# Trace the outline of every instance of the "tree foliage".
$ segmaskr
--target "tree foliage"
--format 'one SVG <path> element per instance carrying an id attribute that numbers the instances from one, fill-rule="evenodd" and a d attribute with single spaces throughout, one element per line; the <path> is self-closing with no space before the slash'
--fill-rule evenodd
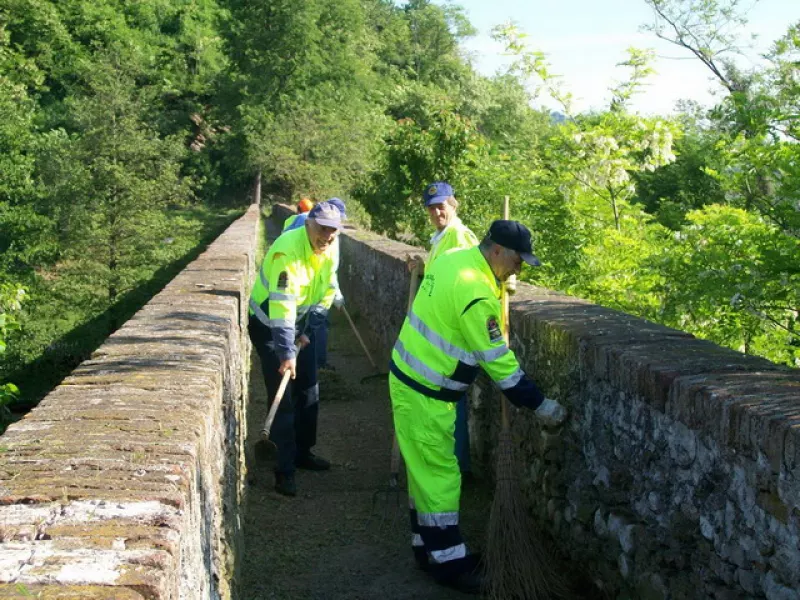
<path id="1" fill-rule="evenodd" d="M 747 6 L 739 0 L 643 0 L 654 10 L 649 29 L 707 67 L 723 94 L 711 109 L 684 102 L 676 117 L 645 117 L 631 111 L 631 101 L 652 75 L 652 51 L 633 48 L 619 59 L 620 79 L 611 82 L 604 110 L 576 114 L 567 82 L 554 71 L 545 53 L 511 22 L 492 32 L 512 59 L 508 70 L 489 78 L 476 73 L 460 43 L 475 32 L 462 9 L 450 2 L 371 0 L 138 0 L 4 0 L 0 5 L 0 283 L 3 287 L 3 336 L 8 346 L 0 361 L 0 379 L 16 381 L 24 393 L 38 383 L 24 367 L 36 363 L 38 373 L 68 370 L 126 316 L 175 262 L 184 258 L 228 217 L 225 209 L 242 204 L 251 179 L 260 172 L 265 193 L 289 202 L 301 196 L 346 198 L 349 214 L 378 231 L 423 245 L 431 233 L 419 197 L 427 182 L 447 178 L 457 191 L 462 219 L 480 235 L 500 213 L 503 196 L 510 195 L 513 215 L 530 226 L 543 267 L 524 274 L 529 280 L 683 329 L 740 350 L 796 366 L 800 360 L 798 279 L 800 218 L 800 80 L 800 24 L 790 24 L 759 65 L 743 70 L 736 61 Z M 540 107 L 545 100 L 560 107 L 558 114 Z M 26 289 L 24 305 L 9 299 Z"/>

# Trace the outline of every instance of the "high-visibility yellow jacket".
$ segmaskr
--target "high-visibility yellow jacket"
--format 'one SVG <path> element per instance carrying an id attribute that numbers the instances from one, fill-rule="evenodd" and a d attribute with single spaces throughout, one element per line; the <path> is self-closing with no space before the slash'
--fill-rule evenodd
<path id="1" fill-rule="evenodd" d="M 294 344 L 296 337 L 309 328 L 315 328 L 321 324 L 332 304 L 335 294 L 335 273 L 331 249 L 320 255 L 313 253 L 305 226 L 281 234 L 270 248 L 263 261 L 249 300 L 249 313 L 270 329 L 278 356 L 282 360 L 294 357 L 296 353 Z"/>
<path id="2" fill-rule="evenodd" d="M 410 311 L 406 318 L 392 353 L 391 370 L 406 385 L 430 397 L 448 401 L 458 401 L 482 367 L 514 405 L 536 408 L 545 397 L 521 368 L 515 356 L 504 340 L 499 284 L 478 247 L 466 250 L 458 250 L 439 257 L 427 272 Z"/>
<path id="3" fill-rule="evenodd" d="M 426 269 L 430 268 L 436 258 L 457 249 L 467 249 L 477 246 L 479 242 L 476 236 L 457 216 L 454 216 L 450 223 L 441 231 L 436 232 L 431 238 L 431 249 L 426 260 L 425 265 Z"/>
<path id="4" fill-rule="evenodd" d="M 282 233 L 304 226 L 308 216 L 308 213 L 301 213 L 299 214 L 290 215 L 284 222 Z M 340 262 L 340 252 L 339 239 L 337 235 L 332 244 L 330 250 L 334 263 L 334 284 L 337 290 L 339 289 L 338 274 L 338 270 Z"/>

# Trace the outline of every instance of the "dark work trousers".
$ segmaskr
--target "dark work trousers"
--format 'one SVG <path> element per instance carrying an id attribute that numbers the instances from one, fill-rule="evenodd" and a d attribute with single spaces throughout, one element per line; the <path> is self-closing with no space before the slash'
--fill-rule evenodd
<path id="1" fill-rule="evenodd" d="M 270 437 L 276 444 L 278 451 L 275 473 L 288 474 L 294 473 L 296 460 L 307 456 L 316 443 L 319 402 L 319 389 L 317 377 L 316 339 L 314 333 L 307 333 L 311 343 L 298 352 L 296 363 L 296 379 L 290 380 L 282 399 L 271 428 Z M 251 315 L 248 328 L 250 339 L 260 358 L 263 375 L 271 405 L 278 390 L 282 377 L 278 372 L 280 361 L 276 353 L 270 330 Z"/>
<path id="2" fill-rule="evenodd" d="M 458 461 L 460 471 L 463 473 L 471 472 L 470 441 L 468 425 L 468 401 L 465 393 L 456 404 L 456 415 L 454 435 L 455 441 L 454 453 Z"/>
<path id="3" fill-rule="evenodd" d="M 327 352 L 328 336 L 330 325 L 329 318 L 326 317 L 323 325 L 317 329 L 315 334 L 317 339 L 317 361 L 319 367 L 327 367 Z"/>

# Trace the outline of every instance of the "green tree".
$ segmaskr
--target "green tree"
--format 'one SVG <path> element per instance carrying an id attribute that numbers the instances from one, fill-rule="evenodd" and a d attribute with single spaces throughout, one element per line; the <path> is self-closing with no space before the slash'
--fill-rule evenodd
<path id="1" fill-rule="evenodd" d="M 188 198 L 189 188 L 179 174 L 182 145 L 178 138 L 162 138 L 143 118 L 149 89 L 138 89 L 112 57 L 103 66 L 95 61 L 90 93 L 67 97 L 66 102 L 71 118 L 71 132 L 56 132 L 49 137 L 51 152 L 43 158 L 42 172 L 58 206 L 59 238 L 62 249 L 60 267 L 61 276 L 82 284 L 76 291 L 75 300 L 101 311 L 113 305 L 121 294 L 132 288 L 140 278 L 139 270 L 148 268 L 158 247 L 168 235 L 164 228 L 163 210 L 170 204 L 180 204 Z M 109 326 L 112 330 L 118 325 L 112 317 Z"/>
<path id="2" fill-rule="evenodd" d="M 663 257 L 664 289 L 664 317 L 670 324 L 746 353 L 759 354 L 777 362 L 796 365 L 800 356 L 800 324 L 797 319 L 800 302 L 800 266 L 796 259 L 800 254 L 800 241 L 781 234 L 777 227 L 742 209 L 714 205 L 686 214 L 689 224 L 677 238 Z"/>
<path id="3" fill-rule="evenodd" d="M 19 311 L 25 298 L 25 290 L 17 285 L 0 281 L 0 358 L 6 351 L 6 342 L 7 334 L 20 326 L 14 314 Z M 4 428 L 10 420 L 10 414 L 7 407 L 19 394 L 19 389 L 13 383 L 0 381 L 0 427 Z"/>
<path id="4" fill-rule="evenodd" d="M 636 192 L 632 202 L 642 206 L 648 213 L 653 214 L 661 224 L 675 231 L 680 230 L 686 222 L 685 214 L 710 204 L 723 204 L 727 202 L 723 184 L 714 173 L 724 159 L 724 136 L 704 118 L 702 110 L 696 105 L 683 103 L 683 112 L 679 115 L 676 125 L 680 133 L 675 140 L 674 147 L 675 161 L 652 171 L 644 170 L 633 174 L 632 178 L 636 187 Z"/>

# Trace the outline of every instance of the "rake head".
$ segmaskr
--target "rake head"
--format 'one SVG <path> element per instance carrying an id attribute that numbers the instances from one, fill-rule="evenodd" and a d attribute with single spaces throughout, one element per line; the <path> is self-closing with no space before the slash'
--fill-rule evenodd
<path id="1" fill-rule="evenodd" d="M 271 459 L 277 454 L 277 447 L 274 441 L 270 440 L 268 433 L 263 429 L 261 433 L 261 438 L 254 446 L 254 454 L 256 459 L 263 462 Z"/>
<path id="2" fill-rule="evenodd" d="M 373 493 L 370 517 L 368 521 L 368 528 L 373 522 L 377 522 L 377 529 L 379 532 L 399 524 L 403 522 L 404 510 L 404 505 L 402 497 L 404 491 L 399 484 L 399 477 L 397 473 L 390 474 L 388 485 L 385 488 L 377 490 Z"/>

